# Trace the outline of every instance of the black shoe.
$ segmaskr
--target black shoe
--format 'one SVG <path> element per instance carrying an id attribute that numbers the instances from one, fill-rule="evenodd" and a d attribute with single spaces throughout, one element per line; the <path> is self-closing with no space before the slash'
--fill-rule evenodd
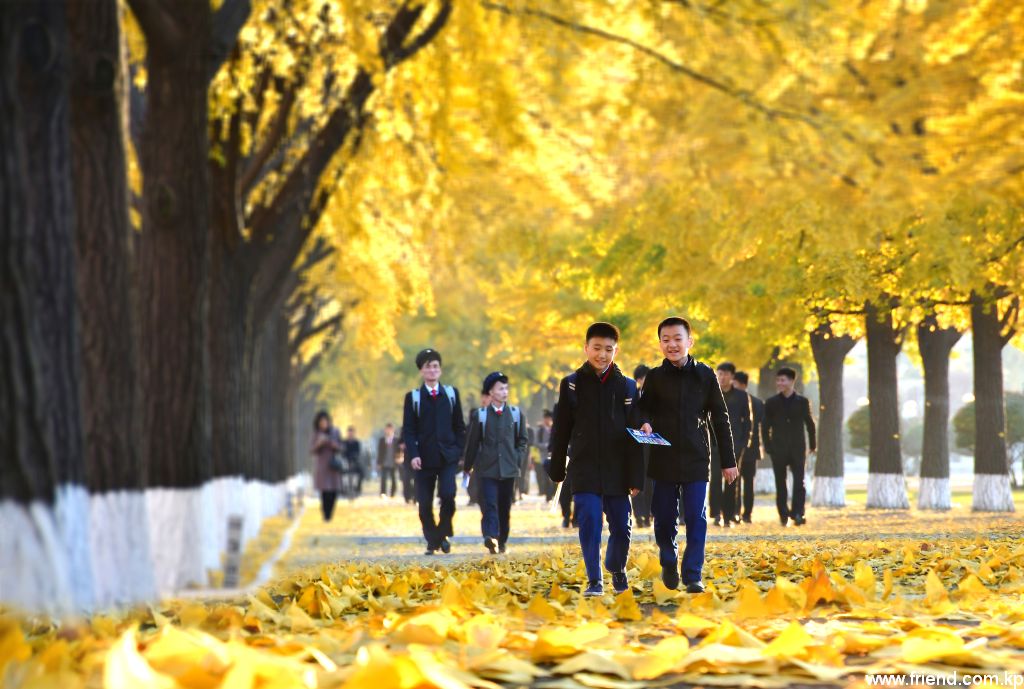
<path id="1" fill-rule="evenodd" d="M 670 590 L 677 590 L 679 586 L 679 574 L 675 567 L 667 568 L 663 566 L 662 569 L 662 579 L 664 586 Z"/>
<path id="2" fill-rule="evenodd" d="M 752 520 L 750 516 L 744 516 L 742 521 L 747 524 L 751 524 Z"/>
<path id="3" fill-rule="evenodd" d="M 623 571 L 622 573 L 612 573 L 612 586 L 616 594 L 620 594 L 623 593 L 629 589 L 628 581 L 626 575 Z"/>
<path id="4" fill-rule="evenodd" d="M 562 527 L 568 529 L 570 526 L 570 518 L 566 517 L 562 519 Z"/>
<path id="5" fill-rule="evenodd" d="M 578 528 L 578 521 L 575 517 L 571 520 L 571 524 L 572 528 Z"/>
<path id="6" fill-rule="evenodd" d="M 441 551 L 446 554 L 450 553 L 451 549 L 451 544 L 448 538 L 446 536 L 442 541 L 440 547 Z"/>
<path id="7" fill-rule="evenodd" d="M 732 521 L 737 524 L 741 522 L 741 517 L 737 514 L 736 516 L 735 514 L 732 520 Z"/>
<path id="8" fill-rule="evenodd" d="M 806 521 L 803 516 L 796 516 L 798 517 L 794 517 L 794 524 L 797 526 L 805 525 Z"/>
<path id="9" fill-rule="evenodd" d="M 583 595 L 585 597 L 598 597 L 603 596 L 604 591 L 602 582 L 599 580 L 597 581 L 592 581 L 588 583 L 588 587 L 584 590 Z"/>
<path id="10" fill-rule="evenodd" d="M 787 526 L 788 524 L 788 517 L 780 517 L 780 522 L 783 527 Z"/>
<path id="11" fill-rule="evenodd" d="M 686 584 L 686 592 L 693 594 L 703 593 L 705 590 L 703 583 L 698 581 L 699 582 L 693 582 Z"/>
<path id="12" fill-rule="evenodd" d="M 713 522 L 714 526 L 721 526 L 722 523 L 720 518 L 718 517 L 716 517 Z"/>
<path id="13" fill-rule="evenodd" d="M 498 552 L 501 553 L 506 553 L 507 551 L 507 544 L 505 543 L 499 543 L 498 548 Z"/>
<path id="14" fill-rule="evenodd" d="M 725 519 L 722 524 L 723 529 L 724 528 L 730 528 L 732 525 L 732 521 L 729 519 Z M 717 522 L 716 520 L 716 524 L 717 526 Z"/>
<path id="15" fill-rule="evenodd" d="M 495 539 L 489 537 L 484 539 L 484 544 L 491 555 L 496 554 L 497 550 L 497 545 Z"/>
<path id="16" fill-rule="evenodd" d="M 424 554 L 428 556 L 432 556 L 436 554 L 436 549 L 428 547 L 425 552 Z"/>

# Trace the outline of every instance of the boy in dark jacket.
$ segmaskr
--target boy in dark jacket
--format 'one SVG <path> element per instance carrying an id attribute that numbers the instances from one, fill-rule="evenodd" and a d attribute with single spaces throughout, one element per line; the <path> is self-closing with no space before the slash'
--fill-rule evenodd
<path id="1" fill-rule="evenodd" d="M 505 552 L 510 529 L 510 513 L 516 483 L 523 457 L 529 450 L 528 434 L 519 409 L 506 404 L 508 397 L 508 379 L 502 372 L 493 372 L 485 378 L 482 391 L 490 397 L 490 403 L 477 411 L 477 423 L 471 423 L 466 447 L 464 471 L 479 478 L 479 501 L 482 515 L 481 528 L 485 546 L 491 554 Z"/>
<path id="2" fill-rule="evenodd" d="M 455 512 L 456 480 L 459 461 L 465 441 L 466 427 L 458 391 L 455 387 L 440 384 L 441 370 L 441 356 L 436 350 L 426 349 L 417 354 L 416 362 L 424 384 L 405 395 L 403 435 L 406 456 L 415 477 L 416 496 L 423 533 L 427 543 L 426 555 L 434 555 L 438 549 L 447 554 L 451 550 L 452 519 Z M 433 507 L 435 488 L 440 501 L 439 521 L 435 522 Z"/>
<path id="3" fill-rule="evenodd" d="M 552 433 L 550 475 L 554 481 L 563 481 L 566 477 L 567 448 L 572 444 L 572 457 L 568 470 L 579 529 L 579 536 L 588 579 L 584 596 L 599 596 L 603 594 L 600 554 L 603 512 L 609 524 L 609 537 L 604 566 L 612 575 L 613 588 L 617 594 L 626 591 L 628 586 L 625 570 L 631 535 L 630 504 L 628 497 L 637 495 L 643 482 L 642 461 L 636 444 L 626 431 L 632 419 L 637 390 L 635 382 L 624 376 L 613 362 L 618 347 L 619 331 L 613 324 L 600 322 L 590 326 L 586 334 L 585 354 L 588 361 L 574 373 L 562 379 Z"/>
<path id="4" fill-rule="evenodd" d="M 688 592 L 697 593 L 704 591 L 702 578 L 707 528 L 706 498 L 710 473 L 711 453 L 709 422 L 718 440 L 718 451 L 724 477 L 730 485 L 738 476 L 728 412 L 715 372 L 708 366 L 693 359 L 688 352 L 693 344 L 689 321 L 671 316 L 658 326 L 659 343 L 666 360 L 648 373 L 637 411 L 644 432 L 657 431 L 671 446 L 651 446 L 648 473 L 654 481 L 652 504 L 655 538 L 659 547 L 663 582 L 670 589 L 676 589 L 681 581 L 677 558 L 677 522 L 681 502 L 686 532 L 686 543 L 681 568 L 682 580 Z"/>

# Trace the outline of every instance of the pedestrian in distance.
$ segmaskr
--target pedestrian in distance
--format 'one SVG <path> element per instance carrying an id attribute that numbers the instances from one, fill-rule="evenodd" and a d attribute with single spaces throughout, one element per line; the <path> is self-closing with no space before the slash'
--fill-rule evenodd
<path id="1" fill-rule="evenodd" d="M 509 392 L 508 377 L 500 372 L 491 372 L 483 381 L 483 390 L 491 399 L 490 404 L 477 410 L 478 421 L 470 427 L 466 447 L 464 473 L 477 475 L 480 487 L 481 529 L 484 545 L 491 554 L 506 552 L 510 529 L 510 516 L 516 479 L 524 456 L 529 452 L 529 439 L 520 409 L 507 403 Z"/>
<path id="2" fill-rule="evenodd" d="M 587 361 L 573 373 L 561 380 L 553 427 L 550 478 L 562 482 L 568 474 L 579 528 L 579 538 L 588 581 L 584 596 L 600 596 L 604 593 L 600 553 L 603 526 L 602 513 L 607 520 L 609 535 L 604 564 L 611 576 L 615 593 L 625 592 L 629 587 L 625 569 L 631 538 L 631 511 L 629 498 L 638 494 L 643 483 L 641 452 L 626 430 L 633 420 L 633 406 L 637 393 L 635 381 L 623 375 L 614 361 L 618 350 L 619 330 L 611 323 L 599 322 L 591 325 L 586 332 L 584 352 Z M 572 457 L 566 468 L 567 452 L 571 442 Z"/>
<path id="3" fill-rule="evenodd" d="M 738 476 L 727 407 L 715 374 L 709 366 L 694 359 L 690 354 L 693 343 L 691 324 L 685 318 L 669 317 L 658 325 L 659 344 L 665 358 L 662 364 L 648 372 L 637 410 L 642 432 L 657 432 L 669 442 L 669 446 L 651 445 L 648 474 L 654 481 L 652 504 L 655 538 L 658 548 L 664 586 L 677 590 L 681 579 L 687 593 L 703 592 L 702 572 L 705 558 L 707 527 L 707 494 L 710 472 L 712 446 L 708 431 L 713 430 L 718 439 L 717 449 L 725 480 L 731 484 Z M 680 505 L 682 509 L 686 543 L 681 564 L 678 560 L 677 534 Z"/>
<path id="4" fill-rule="evenodd" d="M 320 492 L 322 517 L 326 523 L 331 521 L 337 496 L 342 489 L 342 474 L 336 460 L 336 455 L 341 449 L 340 443 L 335 440 L 336 431 L 332 424 L 330 415 L 325 411 L 321 411 L 316 414 L 313 425 L 313 436 L 310 447 L 311 453 L 314 457 L 314 489 Z"/>
<path id="5" fill-rule="evenodd" d="M 395 497 L 397 490 L 397 482 L 396 478 L 399 454 L 399 442 L 396 436 L 394 425 L 390 422 L 385 425 L 383 434 L 378 442 L 377 455 L 377 463 L 380 476 L 380 491 L 381 497 Z"/>
<path id="6" fill-rule="evenodd" d="M 747 456 L 752 434 L 752 406 L 749 394 L 735 387 L 734 382 L 736 367 L 732 362 L 722 362 L 716 369 L 716 375 L 728 409 L 737 466 L 742 474 L 744 462 L 751 460 Z M 730 484 L 723 484 L 722 473 L 714 454 L 712 455 L 711 496 L 711 513 L 716 526 L 730 527 L 734 523 L 740 522 L 739 481 L 735 481 Z M 716 494 L 718 498 L 717 505 L 715 500 Z"/>
<path id="7" fill-rule="evenodd" d="M 806 523 L 804 512 L 806 495 L 804 478 L 807 456 L 816 450 L 816 429 L 809 400 L 795 391 L 796 371 L 788 367 L 783 367 L 776 372 L 776 386 L 779 393 L 765 401 L 765 435 L 766 449 L 771 457 L 776 484 L 776 503 L 781 525 L 786 526 L 791 518 L 796 527 Z M 792 503 L 789 502 L 786 482 L 788 469 L 793 479 Z"/>
<path id="8" fill-rule="evenodd" d="M 342 451 L 346 462 L 346 469 L 351 479 L 349 498 L 353 500 L 361 494 L 365 473 L 361 458 L 362 446 L 356 435 L 356 428 L 350 425 L 347 429 Z"/>
<path id="9" fill-rule="evenodd" d="M 765 411 L 763 401 L 748 391 L 749 375 L 743 371 L 737 371 L 734 378 L 733 386 L 747 393 L 751 402 L 752 424 L 751 439 L 740 467 L 741 478 L 740 485 L 741 500 L 737 503 L 742 505 L 742 521 L 747 524 L 752 523 L 752 514 L 755 498 L 754 486 L 756 478 L 757 464 L 762 457 Z"/>
<path id="10" fill-rule="evenodd" d="M 647 475 L 647 468 L 649 461 L 649 446 L 643 446 L 641 449 L 643 457 L 645 482 L 643 489 L 636 497 L 632 498 L 633 513 L 636 520 L 636 525 L 640 528 L 646 528 L 651 526 L 651 500 L 653 493 L 653 481 Z M 650 370 L 648 366 L 641 364 L 634 369 L 633 376 L 638 388 L 638 395 L 642 396 L 645 379 L 647 374 Z"/>
<path id="11" fill-rule="evenodd" d="M 447 554 L 451 551 L 452 520 L 455 513 L 456 477 L 466 438 L 466 426 L 458 390 L 452 386 L 441 385 L 442 363 L 441 354 L 431 348 L 418 353 L 415 362 L 422 380 L 421 386 L 405 394 L 403 431 L 406 453 L 415 477 L 416 494 L 422 530 L 426 544 L 426 555 L 433 555 L 439 550 Z M 435 493 L 439 500 L 440 510 L 436 522 L 433 507 Z"/>

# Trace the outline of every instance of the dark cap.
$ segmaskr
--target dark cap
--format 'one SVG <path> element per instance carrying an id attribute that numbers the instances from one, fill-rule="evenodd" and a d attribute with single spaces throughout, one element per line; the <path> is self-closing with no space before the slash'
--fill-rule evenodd
<path id="1" fill-rule="evenodd" d="M 440 365 L 442 362 L 441 354 L 435 350 L 429 348 L 423 350 L 417 354 L 415 361 L 417 369 L 422 369 L 424 365 L 431 361 L 437 361 Z"/>
<path id="2" fill-rule="evenodd" d="M 499 382 L 507 384 L 509 380 L 507 376 L 501 372 L 492 372 L 485 377 L 482 389 L 482 394 L 489 394 L 494 385 Z"/>

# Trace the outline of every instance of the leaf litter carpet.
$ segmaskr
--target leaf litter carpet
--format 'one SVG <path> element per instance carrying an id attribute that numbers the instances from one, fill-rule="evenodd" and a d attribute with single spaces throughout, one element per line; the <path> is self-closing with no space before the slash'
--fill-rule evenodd
<path id="1" fill-rule="evenodd" d="M 58 620 L 0 610 L 0 683 L 6 689 L 153 688 L 237 689 L 303 687 L 439 687 L 443 689 L 530 687 L 549 689 L 716 686 L 861 686 L 888 681 L 923 685 L 955 681 L 1024 687 L 1024 524 L 1018 514 L 976 514 L 961 504 L 947 513 L 867 510 L 857 503 L 840 510 L 810 509 L 807 526 L 781 528 L 769 500 L 759 496 L 753 523 L 726 530 L 709 525 L 704 594 L 689 595 L 664 588 L 651 529 L 635 529 L 628 567 L 631 590 L 615 597 L 606 576 L 604 597 L 585 599 L 578 593 L 585 578 L 574 531 L 562 529 L 560 515 L 534 496 L 513 507 L 510 553 L 488 556 L 479 539 L 479 511 L 460 496 L 451 555 L 424 556 L 415 506 L 372 496 L 339 503 L 332 523 L 324 524 L 316 500 L 309 500 L 271 582 L 234 597 L 172 600 L 84 618 Z M 290 521 L 272 518 L 244 555 L 243 580 L 248 582 L 276 548 Z"/>

